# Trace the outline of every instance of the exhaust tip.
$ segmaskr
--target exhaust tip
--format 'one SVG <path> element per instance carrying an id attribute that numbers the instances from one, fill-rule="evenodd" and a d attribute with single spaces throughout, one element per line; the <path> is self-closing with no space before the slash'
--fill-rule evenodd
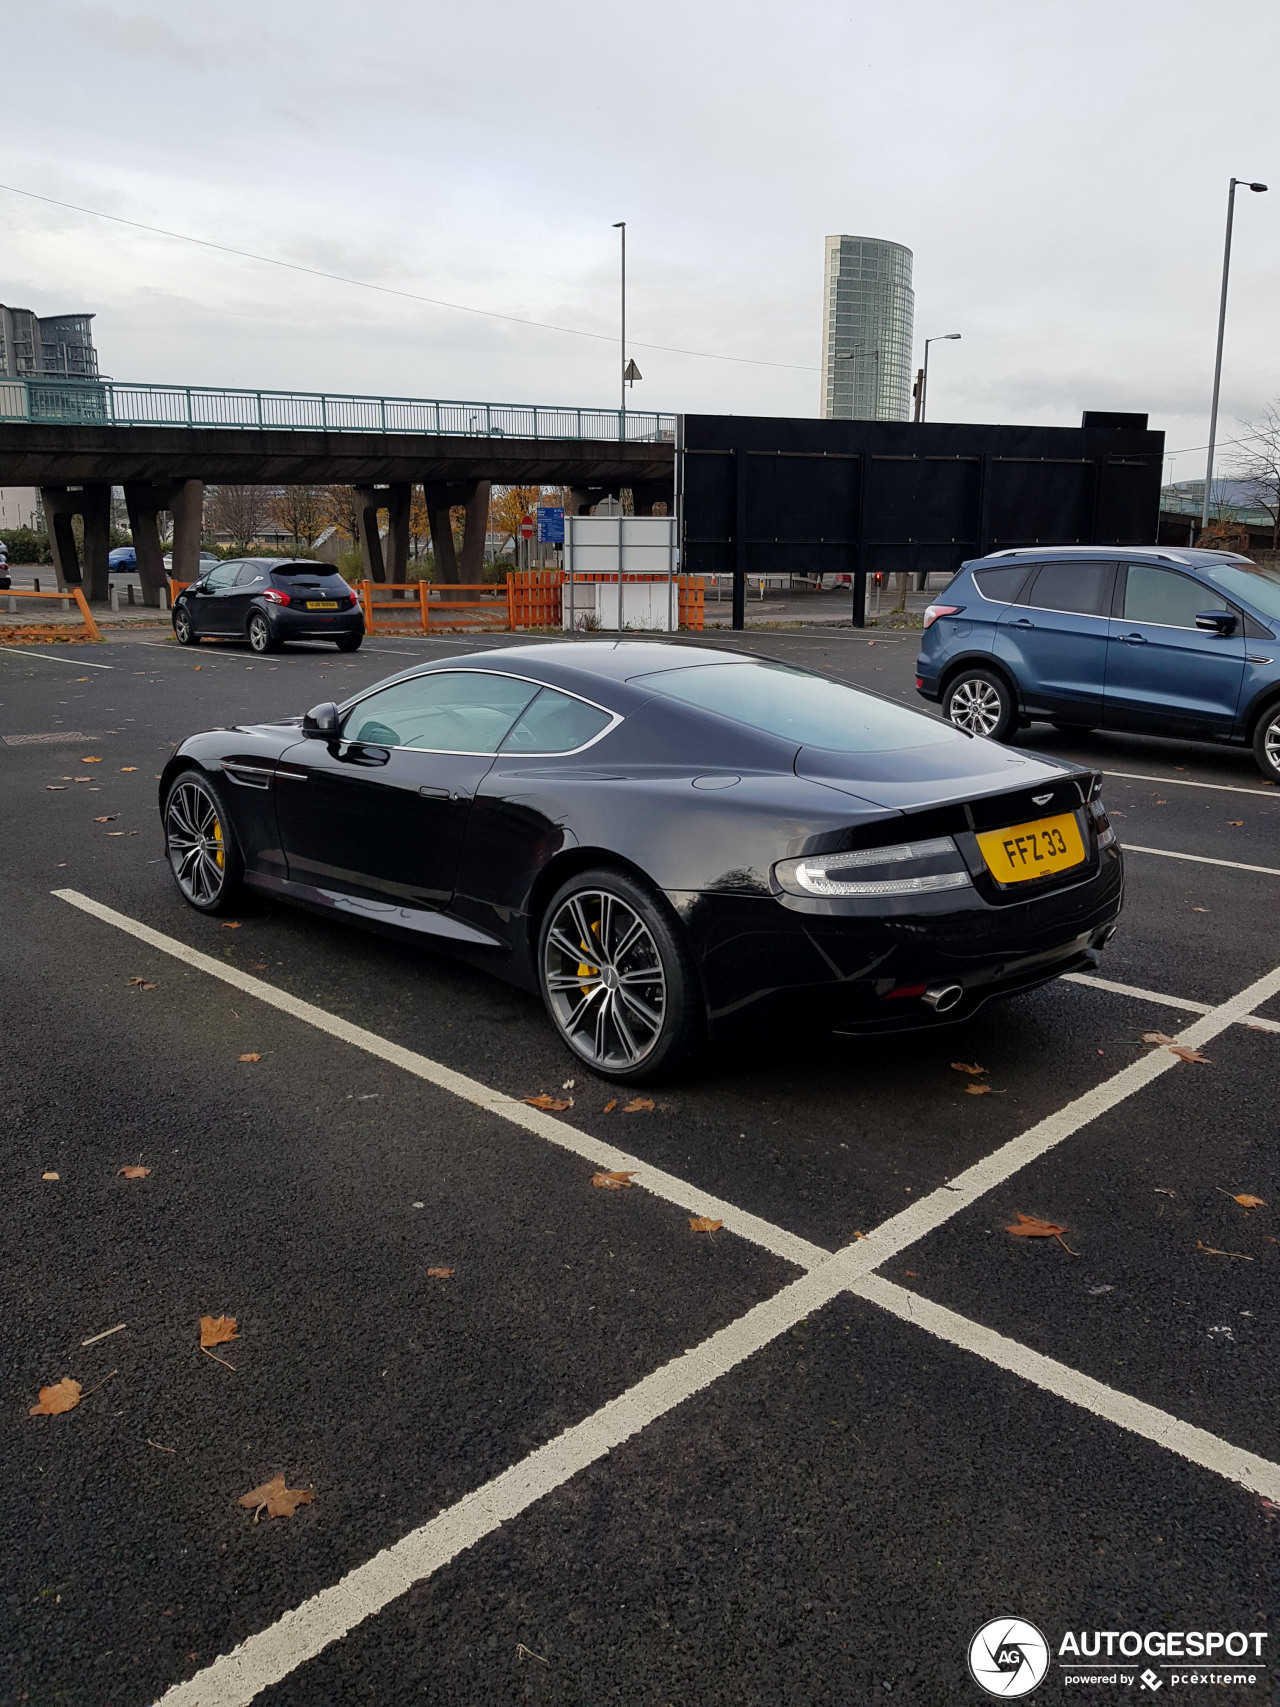
<path id="1" fill-rule="evenodd" d="M 1093 946 L 1098 949 L 1103 949 L 1108 945 L 1115 935 L 1118 929 L 1118 924 L 1112 923 L 1102 929 L 1094 938 Z"/>
<path id="2" fill-rule="evenodd" d="M 961 1000 L 964 994 L 963 987 L 957 983 L 948 985 L 930 986 L 924 993 L 921 1000 L 937 1012 L 944 1013 L 953 1009 Z"/>

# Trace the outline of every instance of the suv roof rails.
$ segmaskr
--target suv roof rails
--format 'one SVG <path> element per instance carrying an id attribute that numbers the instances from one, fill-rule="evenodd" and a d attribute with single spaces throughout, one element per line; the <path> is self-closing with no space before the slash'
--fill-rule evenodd
<path id="1" fill-rule="evenodd" d="M 1120 554 L 1127 556 L 1140 555 L 1185 566 L 1194 566 L 1185 554 L 1153 546 L 1078 546 L 1032 546 L 1017 548 L 1008 548 L 986 554 L 986 558 L 971 561 L 985 561 L 990 559 L 1028 555 L 1066 556 L 1070 555 L 1115 557 Z M 1217 553 L 1223 557 L 1239 554 Z"/>

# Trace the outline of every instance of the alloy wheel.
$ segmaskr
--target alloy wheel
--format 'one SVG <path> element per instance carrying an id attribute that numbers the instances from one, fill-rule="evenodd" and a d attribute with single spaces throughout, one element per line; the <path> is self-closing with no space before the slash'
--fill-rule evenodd
<path id="1" fill-rule="evenodd" d="M 226 845 L 222 823 L 216 804 L 209 793 L 196 781 L 179 783 L 170 795 L 165 816 L 166 848 L 175 877 L 186 898 L 198 907 L 209 908 L 219 899 L 226 876 Z"/>
<path id="2" fill-rule="evenodd" d="M 543 973 L 550 1007 L 563 1036 L 577 1054 L 605 1072 L 637 1067 L 652 1051 L 662 1031 L 667 1002 L 666 975 L 656 941 L 641 915 L 627 902 L 603 889 L 584 889 L 568 897 L 558 909 L 545 936 Z"/>
<path id="3" fill-rule="evenodd" d="M 250 618 L 248 626 L 248 638 L 251 649 L 256 653 L 264 653 L 269 650 L 271 638 L 269 627 L 265 618 L 260 615 L 256 614 Z"/>
<path id="4" fill-rule="evenodd" d="M 1266 727 L 1262 743 L 1265 766 L 1272 776 L 1280 777 L 1280 717 L 1273 717 Z"/>
<path id="5" fill-rule="evenodd" d="M 962 680 L 952 692 L 948 707 L 948 717 L 955 726 L 975 735 L 989 736 L 999 723 L 1005 709 L 999 692 L 991 683 L 979 678 Z"/>

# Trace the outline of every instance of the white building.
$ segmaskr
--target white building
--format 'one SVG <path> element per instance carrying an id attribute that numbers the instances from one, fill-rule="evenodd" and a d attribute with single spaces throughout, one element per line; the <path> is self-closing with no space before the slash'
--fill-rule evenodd
<path id="1" fill-rule="evenodd" d="M 908 420 L 910 412 L 914 311 L 911 251 L 898 243 L 858 236 L 832 235 L 825 239 L 825 259 L 821 391 L 821 414 L 826 419 Z"/>
<path id="2" fill-rule="evenodd" d="M 38 489 L 33 487 L 0 487 L 0 530 L 28 528 L 38 531 L 43 528 Z"/>

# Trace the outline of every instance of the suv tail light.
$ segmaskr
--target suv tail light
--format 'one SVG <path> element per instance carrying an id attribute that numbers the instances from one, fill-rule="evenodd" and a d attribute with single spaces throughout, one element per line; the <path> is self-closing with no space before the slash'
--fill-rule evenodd
<path id="1" fill-rule="evenodd" d="M 273 604 L 287 606 L 291 604 L 291 596 L 274 588 L 267 588 L 261 596 L 268 602 Z"/>
<path id="2" fill-rule="evenodd" d="M 928 606 L 924 612 L 923 627 L 926 631 L 939 617 L 959 614 L 963 607 L 939 604 Z"/>

